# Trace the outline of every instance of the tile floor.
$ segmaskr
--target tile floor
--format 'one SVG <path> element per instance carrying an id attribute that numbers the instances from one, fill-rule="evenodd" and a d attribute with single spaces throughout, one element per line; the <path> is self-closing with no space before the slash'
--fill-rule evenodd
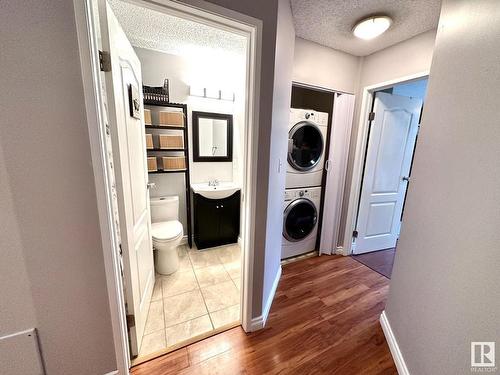
<path id="1" fill-rule="evenodd" d="M 238 322 L 240 318 L 240 282 L 241 258 L 239 245 L 235 244 L 199 251 L 193 246 L 190 250 L 185 244 L 179 247 L 180 266 L 178 271 L 169 276 L 157 275 L 151 303 L 139 355 L 141 357 L 167 348 L 193 337 L 213 330 L 228 324 Z"/>

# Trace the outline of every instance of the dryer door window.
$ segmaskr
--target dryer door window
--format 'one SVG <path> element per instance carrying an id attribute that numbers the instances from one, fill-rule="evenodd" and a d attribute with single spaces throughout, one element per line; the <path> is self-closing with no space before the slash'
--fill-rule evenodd
<path id="1" fill-rule="evenodd" d="M 306 238 L 315 228 L 317 221 L 317 211 L 313 203 L 308 199 L 304 198 L 300 198 L 289 204 L 284 213 L 283 235 L 288 241 L 296 242 Z"/>
<path id="2" fill-rule="evenodd" d="M 315 124 L 305 121 L 303 121 L 296 124 L 289 132 L 288 159 L 289 163 L 296 169 L 302 171 L 306 171 L 311 169 L 318 164 L 322 156 L 324 144 L 322 134 L 319 128 Z"/>

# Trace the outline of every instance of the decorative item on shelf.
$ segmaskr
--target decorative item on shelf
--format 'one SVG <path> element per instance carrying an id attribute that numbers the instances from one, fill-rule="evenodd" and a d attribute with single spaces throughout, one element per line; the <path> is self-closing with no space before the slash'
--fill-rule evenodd
<path id="1" fill-rule="evenodd" d="M 159 111 L 158 113 L 159 121 L 159 125 L 162 126 L 172 126 L 182 128 L 184 127 L 184 114 L 183 112 L 175 111 Z"/>
<path id="2" fill-rule="evenodd" d="M 154 148 L 153 141 L 153 135 L 151 134 L 146 134 L 146 149 L 152 149 Z"/>
<path id="3" fill-rule="evenodd" d="M 144 109 L 144 121 L 145 125 L 152 125 L 152 123 L 151 110 L 147 109 Z"/>
<path id="4" fill-rule="evenodd" d="M 186 161 L 184 156 L 166 156 L 162 158 L 163 168 L 163 170 L 182 170 L 186 169 Z"/>
<path id="5" fill-rule="evenodd" d="M 147 158 L 148 172 L 150 172 L 157 171 L 158 169 L 157 162 L 157 158 L 155 157 L 149 157 Z"/>
<path id="6" fill-rule="evenodd" d="M 159 135 L 159 144 L 161 149 L 180 149 L 184 148 L 184 141 L 182 136 L 180 135 L 174 135 L 163 134 Z"/>
<path id="7" fill-rule="evenodd" d="M 158 104 L 165 103 L 169 103 L 169 80 L 165 78 L 164 82 L 164 86 L 156 87 L 143 85 L 143 94 L 145 103 L 150 102 Z"/>

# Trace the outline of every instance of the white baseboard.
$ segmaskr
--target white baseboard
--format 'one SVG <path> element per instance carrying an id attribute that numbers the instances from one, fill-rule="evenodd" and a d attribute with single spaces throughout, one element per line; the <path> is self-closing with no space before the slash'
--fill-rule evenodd
<path id="1" fill-rule="evenodd" d="M 273 285 L 267 300 L 264 305 L 262 315 L 258 316 L 259 317 L 252 318 L 250 325 L 250 332 L 256 331 L 261 329 L 265 326 L 274 297 L 278 286 L 282 271 L 281 264 L 274 280 Z"/>
<path id="2" fill-rule="evenodd" d="M 103 375 L 118 375 L 119 373 L 119 371 L 117 370 L 113 371 L 112 371 L 105 374 Z"/>
<path id="3" fill-rule="evenodd" d="M 399 375 L 410 375 L 404 359 L 401 352 L 389 322 L 386 314 L 384 309 L 380 317 L 380 322 L 385 336 L 392 356 L 396 366 Z"/>
<path id="4" fill-rule="evenodd" d="M 346 256 L 351 255 L 347 253 L 343 247 L 344 246 L 337 246 L 335 249 L 335 254 L 340 255 Z"/>

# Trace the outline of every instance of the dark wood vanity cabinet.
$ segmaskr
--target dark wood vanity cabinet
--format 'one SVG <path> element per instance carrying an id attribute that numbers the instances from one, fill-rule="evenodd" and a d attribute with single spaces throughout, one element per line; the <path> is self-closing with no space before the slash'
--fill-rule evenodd
<path id="1" fill-rule="evenodd" d="M 237 242 L 240 228 L 240 205 L 241 194 L 239 190 L 229 197 L 219 199 L 210 199 L 193 192 L 194 222 L 194 240 L 198 249 L 213 247 Z"/>

